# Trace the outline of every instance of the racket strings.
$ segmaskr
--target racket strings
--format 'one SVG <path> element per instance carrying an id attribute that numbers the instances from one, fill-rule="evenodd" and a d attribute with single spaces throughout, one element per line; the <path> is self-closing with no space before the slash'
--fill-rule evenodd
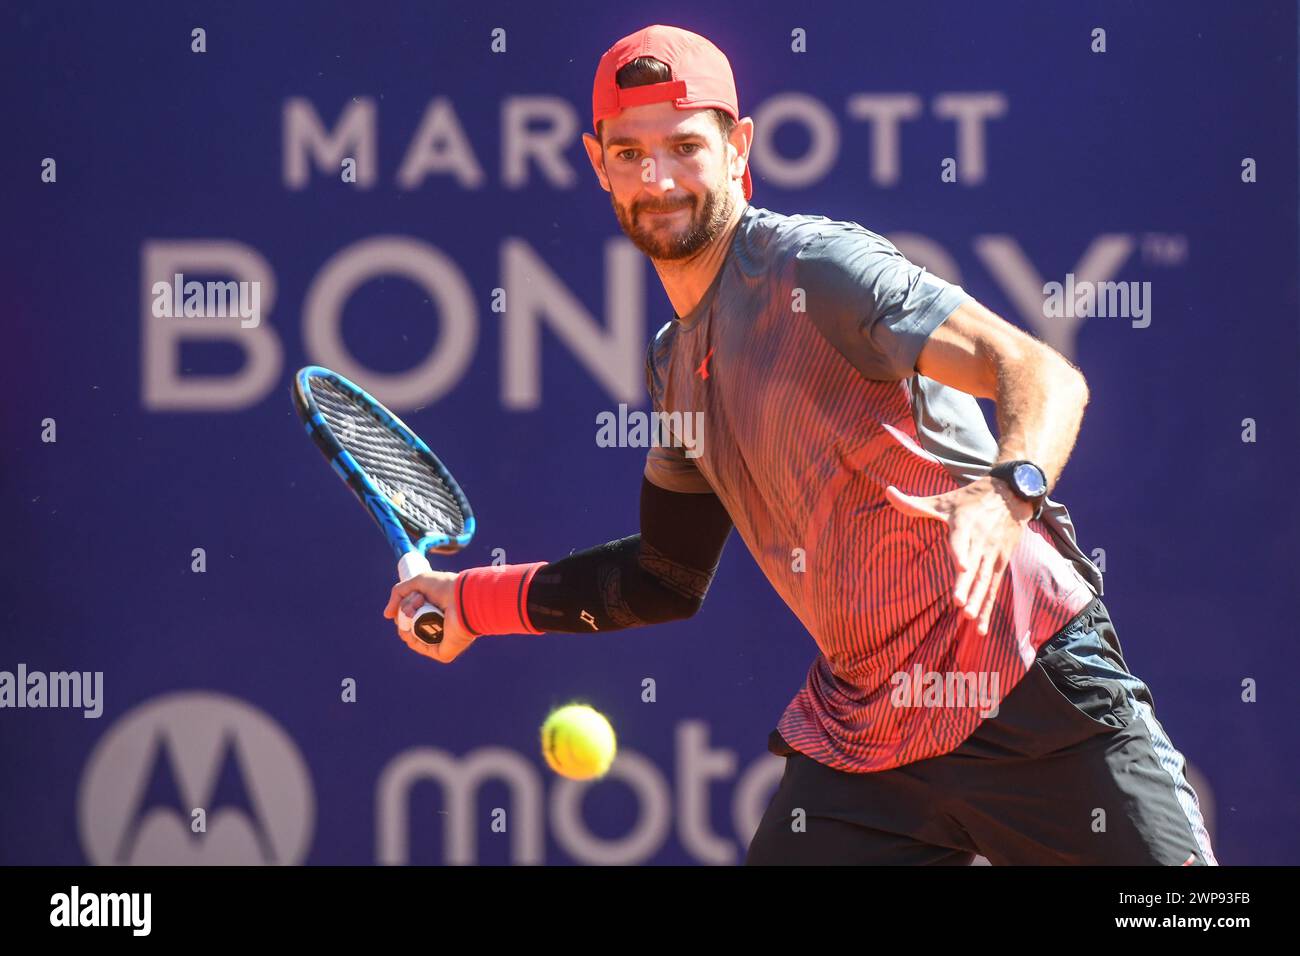
<path id="1" fill-rule="evenodd" d="M 366 405 L 359 402 L 347 391 L 328 379 L 315 379 L 310 388 L 318 407 L 339 444 L 351 455 L 398 512 L 426 532 L 458 535 L 464 531 L 465 516 L 456 497 L 435 469 L 385 423 L 374 416 Z"/>

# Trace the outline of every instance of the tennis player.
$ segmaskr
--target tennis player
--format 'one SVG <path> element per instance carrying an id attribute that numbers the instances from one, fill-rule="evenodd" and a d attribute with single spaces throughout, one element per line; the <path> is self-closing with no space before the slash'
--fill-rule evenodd
<path id="1" fill-rule="evenodd" d="M 651 259 L 676 314 L 648 346 L 647 381 L 655 412 L 704 415 L 692 448 L 678 431 L 648 453 L 641 491 L 640 532 L 555 561 L 425 575 L 394 587 L 384 614 L 428 600 L 447 609 L 446 639 L 436 648 L 400 634 L 419 653 L 448 663 L 484 634 L 612 631 L 687 618 L 699 611 L 733 524 L 772 585 L 815 639 L 820 652 L 767 742 L 786 762 L 782 781 L 749 847 L 747 863 L 969 864 L 979 853 L 995 864 L 1215 864 L 1213 852 L 1181 755 L 1155 717 L 1151 692 L 1128 668 L 1101 595 L 1102 575 L 1078 547 L 1067 508 L 1049 497 L 1072 450 L 1089 395 L 1083 375 L 1062 356 L 907 259 L 887 240 L 855 223 L 776 213 L 750 205 L 752 120 L 740 115 L 730 62 L 708 39 L 658 24 L 621 39 L 600 59 L 593 90 L 593 134 L 583 135 L 587 156 L 625 234 Z M 995 400 L 1000 440 L 994 440 L 976 399 Z"/>

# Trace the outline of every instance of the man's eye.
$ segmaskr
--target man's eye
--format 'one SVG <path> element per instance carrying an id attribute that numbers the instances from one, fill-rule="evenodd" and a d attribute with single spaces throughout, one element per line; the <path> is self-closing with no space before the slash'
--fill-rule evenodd
<path id="1" fill-rule="evenodd" d="M 700 149 L 699 144 L 687 143 L 683 143 L 680 148 L 686 152 L 686 155 L 692 155 Z"/>
<path id="2" fill-rule="evenodd" d="M 635 159 L 636 151 L 632 149 L 626 149 L 621 151 L 620 151 L 618 155 L 621 160 L 627 161 L 631 161 Z"/>

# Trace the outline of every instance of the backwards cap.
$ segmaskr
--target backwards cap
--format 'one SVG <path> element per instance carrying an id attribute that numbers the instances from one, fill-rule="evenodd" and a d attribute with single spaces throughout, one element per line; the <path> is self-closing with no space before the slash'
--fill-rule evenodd
<path id="1" fill-rule="evenodd" d="M 612 118 L 627 108 L 661 102 L 672 102 L 677 110 L 718 108 L 738 121 L 740 117 L 733 74 L 727 57 L 706 38 L 680 28 L 662 25 L 652 25 L 619 40 L 601 58 L 595 76 L 592 98 L 594 132 L 601 120 Z M 626 64 L 639 57 L 653 57 L 669 66 L 672 79 L 665 82 L 625 89 L 618 88 L 615 75 Z M 743 175 L 744 196 L 748 201 L 753 193 L 751 176 L 747 165 Z"/>

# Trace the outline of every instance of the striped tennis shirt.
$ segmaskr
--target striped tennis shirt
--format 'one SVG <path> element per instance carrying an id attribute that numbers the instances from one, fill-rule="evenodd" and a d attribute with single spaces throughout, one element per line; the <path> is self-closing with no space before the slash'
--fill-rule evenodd
<path id="1" fill-rule="evenodd" d="M 950 752 L 967 739 L 1032 665 L 1036 651 L 1102 591 L 1101 574 L 1078 547 L 1067 509 L 1051 499 L 1021 535 L 996 598 L 987 636 L 951 600 L 956 574 L 943 522 L 900 514 L 884 497 L 889 484 L 912 496 L 945 493 L 988 473 L 998 448 L 975 398 L 915 372 L 916 360 L 929 334 L 969 296 L 910 262 L 889 241 L 855 223 L 814 216 L 787 216 L 751 206 L 745 209 L 721 269 L 695 309 L 662 327 L 647 349 L 647 382 L 655 410 L 700 425 L 674 433 L 677 444 L 650 448 L 644 473 L 652 483 L 674 492 L 716 493 L 767 579 L 813 637 L 820 652 L 776 727 L 791 747 L 830 767 L 857 772 L 882 770 Z"/>

